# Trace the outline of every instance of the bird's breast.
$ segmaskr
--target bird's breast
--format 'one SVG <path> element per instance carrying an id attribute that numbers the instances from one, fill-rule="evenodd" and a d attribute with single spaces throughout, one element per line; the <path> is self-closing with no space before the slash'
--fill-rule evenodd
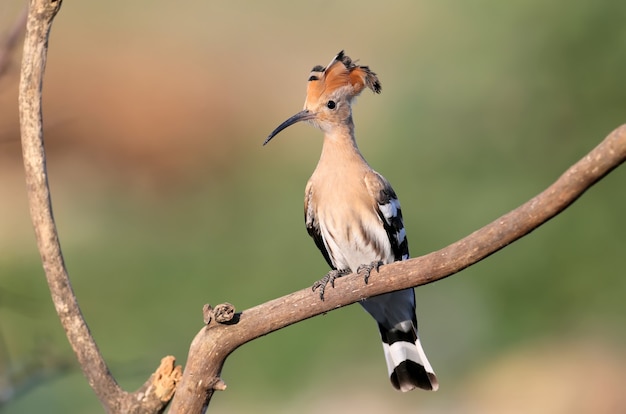
<path id="1" fill-rule="evenodd" d="M 363 180 L 357 181 L 344 176 L 335 179 L 313 184 L 311 188 L 313 199 L 315 200 L 314 213 L 318 221 L 321 234 L 332 262 L 337 269 L 350 269 L 355 272 L 359 266 L 380 260 L 386 263 L 394 260 L 389 240 L 380 218 L 377 213 L 375 202 L 368 193 Z"/>

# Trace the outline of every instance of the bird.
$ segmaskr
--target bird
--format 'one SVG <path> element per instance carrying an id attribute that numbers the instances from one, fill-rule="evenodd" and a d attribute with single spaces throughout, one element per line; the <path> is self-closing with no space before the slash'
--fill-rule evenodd
<path id="1" fill-rule="evenodd" d="M 305 188 L 304 211 L 306 229 L 332 270 L 312 285 L 313 291 L 319 289 L 320 298 L 324 301 L 325 289 L 329 283 L 333 287 L 336 278 L 355 272 L 363 275 L 366 284 L 372 271 L 385 264 L 409 259 L 408 244 L 400 205 L 397 195 L 388 181 L 368 164 L 357 146 L 352 111 L 353 100 L 367 87 L 377 94 L 381 92 L 381 84 L 376 74 L 367 66 L 357 64 L 341 50 L 326 66 L 316 65 L 309 75 L 304 109 L 284 121 L 267 136 L 264 145 L 289 126 L 304 121 L 321 130 L 324 136 L 320 159 Z M 406 392 L 417 388 L 434 391 L 438 389 L 438 380 L 425 354 L 418 335 L 414 289 L 410 288 L 365 299 L 359 302 L 378 324 L 390 380 L 395 389 Z"/>

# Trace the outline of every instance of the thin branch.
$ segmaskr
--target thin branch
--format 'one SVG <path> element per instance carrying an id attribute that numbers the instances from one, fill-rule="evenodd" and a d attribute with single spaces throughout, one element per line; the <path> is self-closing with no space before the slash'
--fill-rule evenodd
<path id="1" fill-rule="evenodd" d="M 74 294 L 64 262 L 54 220 L 47 178 L 43 137 L 43 126 L 41 100 L 41 89 L 47 54 L 48 39 L 53 19 L 61 6 L 61 1 L 32 0 L 30 4 L 24 48 L 19 95 L 19 105 L 23 155 L 31 216 L 41 257 L 55 307 L 69 340 L 92 387 L 98 384 L 100 400 L 105 403 L 111 395 L 118 394 L 121 390 L 111 375 L 84 320 Z"/>
<path id="2" fill-rule="evenodd" d="M 137 392 L 130 394 L 121 389 L 111 374 L 84 319 L 72 288 L 64 262 L 53 214 L 47 176 L 43 134 L 42 104 L 41 93 L 46 60 L 49 35 L 53 20 L 61 6 L 62 0 L 31 0 L 29 7 L 19 89 L 19 108 L 23 155 L 31 218 L 34 228 L 40 254 L 54 305 L 69 342 L 90 385 L 108 412 L 115 413 L 151 413 L 162 412 L 171 397 L 180 372 L 180 367 L 174 367 L 173 357 L 164 358 L 159 368 Z"/>
<path id="3" fill-rule="evenodd" d="M 170 414 L 191 413 L 205 413 L 214 390 L 225 390 L 225 385 L 219 376 L 225 360 L 236 348 L 249 341 L 305 319 L 354 303 L 365 298 L 393 291 L 426 284 L 448 277 L 478 262 L 529 233 L 564 210 L 595 183 L 626 160 L 626 123 L 614 131 L 599 145 L 569 169 L 553 184 L 544 191 L 521 206 L 464 238 L 440 250 L 418 258 L 382 266 L 379 273 L 371 276 L 366 286 L 359 275 L 348 275 L 336 281 L 335 289 L 326 290 L 325 301 L 320 301 L 318 294 L 306 289 L 290 294 L 236 314 L 230 309 L 233 318 L 227 323 L 221 323 L 211 320 L 211 309 L 205 307 L 205 321 L 210 321 L 196 336 L 190 347 L 187 364 L 170 409 Z"/>

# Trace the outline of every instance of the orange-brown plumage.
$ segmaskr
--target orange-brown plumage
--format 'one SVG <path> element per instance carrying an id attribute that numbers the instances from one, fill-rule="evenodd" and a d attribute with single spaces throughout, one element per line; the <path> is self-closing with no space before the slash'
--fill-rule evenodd
<path id="1" fill-rule="evenodd" d="M 351 99 L 359 95 L 366 86 L 376 93 L 380 93 L 381 89 L 380 83 L 375 73 L 370 70 L 368 66 L 362 66 L 356 65 L 342 50 L 325 68 L 318 66 L 314 67 L 309 78 L 306 101 L 310 103 L 316 102 L 320 100 L 322 96 L 329 96 L 336 93 L 347 97 Z"/>

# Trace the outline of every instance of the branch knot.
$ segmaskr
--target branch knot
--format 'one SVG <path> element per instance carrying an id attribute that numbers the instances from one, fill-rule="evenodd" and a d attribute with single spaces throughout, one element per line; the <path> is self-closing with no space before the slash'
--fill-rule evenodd
<path id="1" fill-rule="evenodd" d="M 203 319 L 205 324 L 208 325 L 213 320 L 220 324 L 228 324 L 237 323 L 238 319 L 237 315 L 235 312 L 235 308 L 232 304 L 228 303 L 218 304 L 214 309 L 210 304 L 205 304 L 203 307 Z"/>

